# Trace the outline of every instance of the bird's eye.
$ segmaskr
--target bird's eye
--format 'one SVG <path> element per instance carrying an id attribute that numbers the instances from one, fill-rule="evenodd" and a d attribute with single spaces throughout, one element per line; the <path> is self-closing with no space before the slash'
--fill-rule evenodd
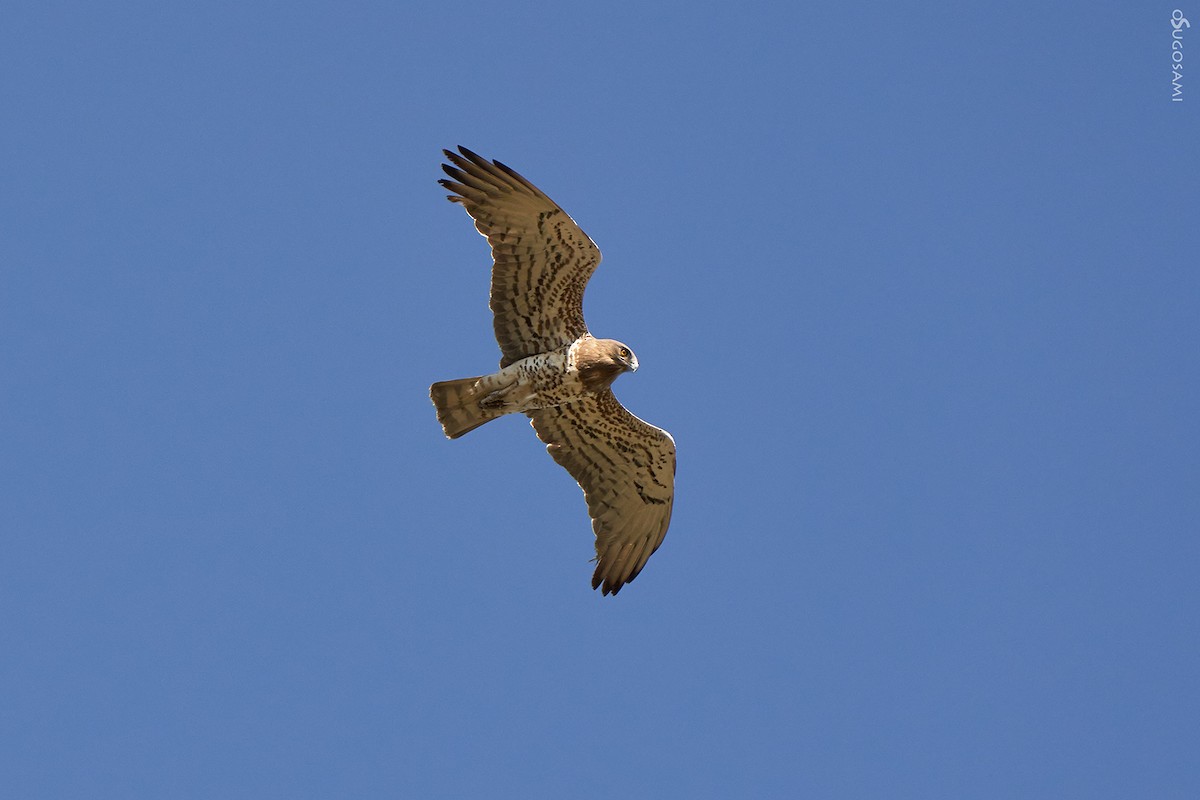
<path id="1" fill-rule="evenodd" d="M 620 348 L 620 354 L 622 358 L 629 358 L 632 352 L 627 348 Z"/>

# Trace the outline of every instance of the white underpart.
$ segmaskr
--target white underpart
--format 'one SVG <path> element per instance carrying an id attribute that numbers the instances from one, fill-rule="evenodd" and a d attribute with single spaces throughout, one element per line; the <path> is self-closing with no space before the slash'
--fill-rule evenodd
<path id="1" fill-rule="evenodd" d="M 505 413 L 517 413 L 559 405 L 576 398 L 585 393 L 574 364 L 574 346 L 567 352 L 541 354 L 525 358 L 479 380 L 478 385 L 481 406 L 501 410 Z"/>

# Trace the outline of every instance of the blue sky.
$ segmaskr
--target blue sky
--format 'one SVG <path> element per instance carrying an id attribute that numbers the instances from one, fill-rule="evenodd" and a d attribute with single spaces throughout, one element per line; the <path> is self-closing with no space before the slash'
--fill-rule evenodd
<path id="1" fill-rule="evenodd" d="M 1171 102 L 1171 3 L 771 4 L 15 3 L 0 30 L 0 525 L 0 778 L 8 798 L 646 797 L 1189 798 L 1200 796 L 1200 497 L 1199 236 L 1200 8 L 1183 7 L 1183 102 Z M 615 386 L 628 408 L 675 434 L 679 454 L 675 518 L 665 543 L 636 582 L 611 599 L 589 589 L 591 538 L 581 494 L 520 418 L 501 419 L 453 443 L 442 438 L 426 393 L 430 382 L 494 369 L 485 243 L 437 184 L 441 148 L 461 144 L 510 164 L 563 205 L 605 253 L 584 304 L 592 331 L 629 342 L 642 366 Z"/>

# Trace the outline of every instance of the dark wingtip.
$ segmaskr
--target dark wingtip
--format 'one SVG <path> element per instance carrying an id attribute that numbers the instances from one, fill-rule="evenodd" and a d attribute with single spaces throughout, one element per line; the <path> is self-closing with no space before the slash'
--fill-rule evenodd
<path id="1" fill-rule="evenodd" d="M 593 575 L 592 586 L 593 590 L 599 588 L 604 596 L 612 595 L 616 596 L 623 586 L 627 584 L 630 580 L 614 582 L 612 579 L 601 578 L 599 574 Z"/>
<path id="2" fill-rule="evenodd" d="M 486 160 L 474 152 L 462 145 L 458 145 L 458 149 L 461 154 L 471 160 L 476 161 L 481 161 L 486 163 Z"/>
<path id="3" fill-rule="evenodd" d="M 459 189 L 458 185 L 451 181 L 446 179 L 441 179 L 437 181 L 442 187 L 452 192 L 456 192 L 453 194 L 447 195 L 446 199 L 453 203 L 462 204 L 465 202 L 465 198 L 458 194 Z"/>

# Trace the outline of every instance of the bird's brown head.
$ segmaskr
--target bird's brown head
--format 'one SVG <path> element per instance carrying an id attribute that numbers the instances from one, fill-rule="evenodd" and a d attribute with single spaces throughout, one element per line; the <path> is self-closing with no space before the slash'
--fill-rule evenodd
<path id="1" fill-rule="evenodd" d="M 616 377 L 623 373 L 636 371 L 638 367 L 638 360 L 629 347 L 616 340 L 590 338 L 580 342 L 576 354 L 576 366 L 586 390 L 594 392 L 610 387 Z"/>

